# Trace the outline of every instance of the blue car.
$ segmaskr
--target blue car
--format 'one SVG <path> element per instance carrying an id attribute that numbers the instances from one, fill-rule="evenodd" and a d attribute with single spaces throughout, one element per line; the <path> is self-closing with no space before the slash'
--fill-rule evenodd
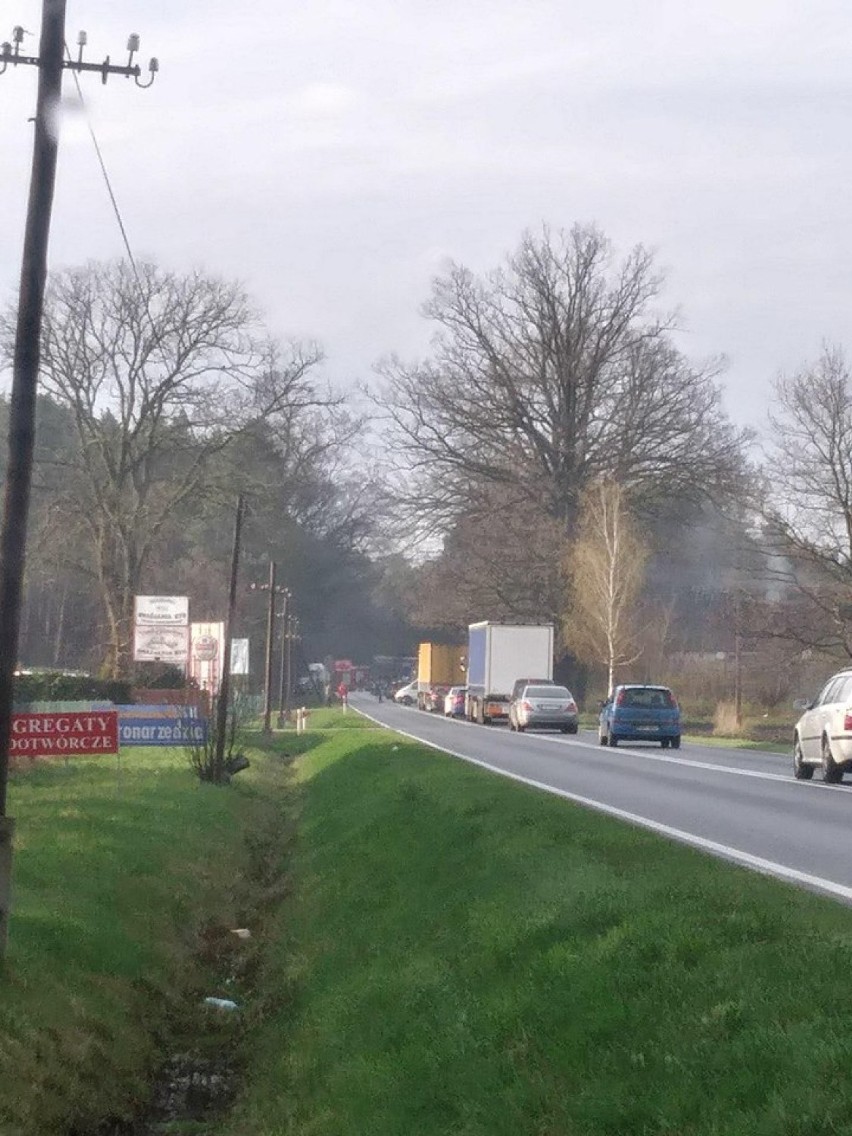
<path id="1" fill-rule="evenodd" d="M 639 684 L 623 684 L 615 687 L 610 697 L 602 704 L 599 722 L 599 741 L 601 745 L 615 747 L 619 741 L 659 741 L 663 748 L 680 749 L 681 735 L 680 711 L 676 699 L 668 687 Z"/>

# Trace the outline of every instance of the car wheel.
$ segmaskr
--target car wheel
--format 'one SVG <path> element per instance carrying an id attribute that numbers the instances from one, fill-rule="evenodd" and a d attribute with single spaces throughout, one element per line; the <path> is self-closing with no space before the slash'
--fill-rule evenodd
<path id="1" fill-rule="evenodd" d="M 681 749 L 681 739 L 680 735 L 675 737 L 671 738 L 669 744 L 672 749 Z"/>
<path id="2" fill-rule="evenodd" d="M 526 728 L 525 726 L 519 723 L 518 723 L 516 727 L 516 731 L 520 733 L 524 732 Z"/>
<path id="3" fill-rule="evenodd" d="M 661 740 L 661 749 L 665 749 L 669 748 L 670 740 L 665 738 Z"/>
<path id="4" fill-rule="evenodd" d="M 568 733 L 575 735 L 578 733 L 578 725 L 568 726 Z"/>
<path id="5" fill-rule="evenodd" d="M 562 726 L 559 731 L 563 734 L 567 734 L 571 731 L 569 726 Z"/>
<path id="6" fill-rule="evenodd" d="M 804 762 L 799 738 L 797 736 L 794 741 L 793 752 L 793 774 L 795 779 L 804 780 L 810 780 L 813 776 L 814 770 L 814 766 Z"/>
<path id="7" fill-rule="evenodd" d="M 610 734 L 608 737 L 608 743 L 609 747 L 613 748 L 617 747 L 618 743 L 618 739 L 614 735 Z"/>
<path id="8" fill-rule="evenodd" d="M 843 773 L 843 769 L 835 763 L 831 751 L 830 743 L 828 737 L 823 737 L 822 746 L 822 762 L 823 782 L 830 784 L 837 784 L 842 781 Z"/>

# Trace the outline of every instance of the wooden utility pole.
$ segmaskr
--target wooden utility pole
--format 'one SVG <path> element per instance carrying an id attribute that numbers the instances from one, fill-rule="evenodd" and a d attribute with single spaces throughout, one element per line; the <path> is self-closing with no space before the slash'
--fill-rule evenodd
<path id="1" fill-rule="evenodd" d="M 272 689 L 274 633 L 276 582 L 276 563 L 270 560 L 268 586 L 269 593 L 267 619 L 266 658 L 266 670 L 264 702 L 263 735 L 271 735 Z"/>
<path id="2" fill-rule="evenodd" d="M 227 732 L 227 718 L 230 696 L 231 646 L 236 614 L 237 588 L 244 506 L 244 499 L 241 493 L 237 499 L 229 590 L 228 609 L 222 663 L 222 673 L 217 703 L 216 730 L 213 778 L 215 783 L 222 782 L 224 771 L 224 754 Z"/>
<path id="3" fill-rule="evenodd" d="M 289 718 L 291 707 L 291 699 L 293 687 L 292 676 L 292 643 L 299 638 L 298 633 L 299 620 L 295 616 L 289 621 L 287 643 L 286 665 L 287 681 L 286 679 L 285 711 L 285 716 Z"/>
<path id="4" fill-rule="evenodd" d="M 58 150 L 57 137 L 65 31 L 65 0 L 44 0 L 39 57 L 39 74 L 31 178 L 24 241 L 10 403 L 9 438 L 3 520 L 0 529 L 0 958 L 4 957 L 8 934 L 14 821 L 6 815 L 14 672 L 17 664 L 20 615 L 35 432 L 36 393 L 40 359 L 40 337 L 47 269 L 47 254 Z"/>
<path id="5" fill-rule="evenodd" d="M 287 640 L 290 619 L 289 610 L 290 591 L 284 588 L 282 612 L 278 614 L 282 622 L 279 679 L 278 726 L 282 727 L 286 724 L 287 716 L 285 712 L 285 676 L 287 672 Z"/>
<path id="6" fill-rule="evenodd" d="M 85 64 L 82 59 L 86 33 L 80 33 L 78 60 L 64 60 L 66 0 L 42 0 L 42 24 L 38 57 L 27 56 L 20 51 L 25 33 L 22 27 L 14 28 L 13 43 L 0 44 L 0 74 L 17 65 L 37 66 L 39 72 L 30 187 L 24 237 L 10 399 L 8 451 L 3 518 L 0 527 L 0 960 L 4 957 L 7 943 L 11 886 L 13 821 L 6 812 L 13 701 L 14 674 L 18 659 L 18 645 L 35 432 L 37 384 L 40 361 L 40 341 L 47 271 L 47 256 L 56 171 L 63 67 L 77 71 L 98 70 L 105 83 L 109 74 L 133 76 L 139 84 L 140 70 L 132 58 L 139 45 L 137 35 L 128 42 L 129 57 L 127 66 Z M 157 60 L 150 60 L 151 83 L 158 68 Z"/>

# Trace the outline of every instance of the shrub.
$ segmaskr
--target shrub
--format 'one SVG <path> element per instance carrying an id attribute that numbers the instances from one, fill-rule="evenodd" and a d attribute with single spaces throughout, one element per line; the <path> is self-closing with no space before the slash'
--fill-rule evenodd
<path id="1" fill-rule="evenodd" d="M 126 704 L 132 702 L 131 683 L 122 681 L 100 679 L 87 675 L 72 674 L 59 671 L 44 671 L 15 675 L 14 698 L 16 704 L 39 702 L 84 701 L 108 701 L 120 704 Z"/>

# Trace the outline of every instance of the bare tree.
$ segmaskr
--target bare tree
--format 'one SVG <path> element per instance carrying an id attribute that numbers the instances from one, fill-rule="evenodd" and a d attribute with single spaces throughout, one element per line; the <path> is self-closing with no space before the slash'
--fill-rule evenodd
<path id="1" fill-rule="evenodd" d="M 611 691 L 616 668 L 636 661 L 642 653 L 640 620 L 638 614 L 638 602 L 643 585 L 647 551 L 629 510 L 625 490 L 615 480 L 599 480 L 586 491 L 582 500 L 578 537 L 568 552 L 567 565 L 572 585 L 572 603 L 565 621 L 565 639 L 581 660 L 605 666 L 607 670 L 607 689 Z"/>
<path id="2" fill-rule="evenodd" d="M 672 343 L 673 319 L 653 312 L 661 282 L 650 253 L 638 246 L 619 264 L 614 264 L 609 244 L 597 229 L 577 226 L 567 233 L 526 236 L 504 267 L 482 278 L 457 265 L 436 282 L 425 312 L 438 326 L 431 360 L 411 367 L 394 358 L 379 368 L 385 381 L 377 400 L 388 422 L 388 437 L 397 462 L 393 495 L 433 528 L 447 528 L 458 514 L 489 513 L 494 501 L 482 488 L 491 485 L 570 526 L 575 519 L 582 490 L 598 478 L 608 475 L 641 494 L 644 509 L 677 495 L 697 499 L 729 494 L 744 481 L 743 433 L 730 426 L 721 407 L 716 362 L 700 369 L 689 364 Z"/>
<path id="3" fill-rule="evenodd" d="M 126 673 L 129 663 L 133 599 L 154 546 L 197 499 L 217 458 L 234 439 L 260 421 L 297 449 L 304 440 L 298 436 L 317 408 L 335 401 L 317 390 L 309 374 L 321 357 L 317 347 L 292 344 L 285 353 L 265 339 L 241 287 L 196 272 L 181 277 L 147 264 L 135 269 L 123 261 L 64 271 L 53 277 L 48 288 L 43 333 L 41 379 L 44 390 L 72 412 L 77 444 L 62 473 L 62 487 L 57 503 L 85 536 L 76 549 L 78 565 L 95 577 L 108 626 L 107 671 L 113 675 Z"/>
<path id="4" fill-rule="evenodd" d="M 816 363 L 776 382 L 774 407 L 771 413 L 771 446 L 766 468 L 766 487 L 761 510 L 765 526 L 765 538 L 771 554 L 769 574 L 776 587 L 776 602 L 771 611 L 770 632 L 806 647 L 852 657 L 852 377 L 842 348 L 826 345 Z"/>

